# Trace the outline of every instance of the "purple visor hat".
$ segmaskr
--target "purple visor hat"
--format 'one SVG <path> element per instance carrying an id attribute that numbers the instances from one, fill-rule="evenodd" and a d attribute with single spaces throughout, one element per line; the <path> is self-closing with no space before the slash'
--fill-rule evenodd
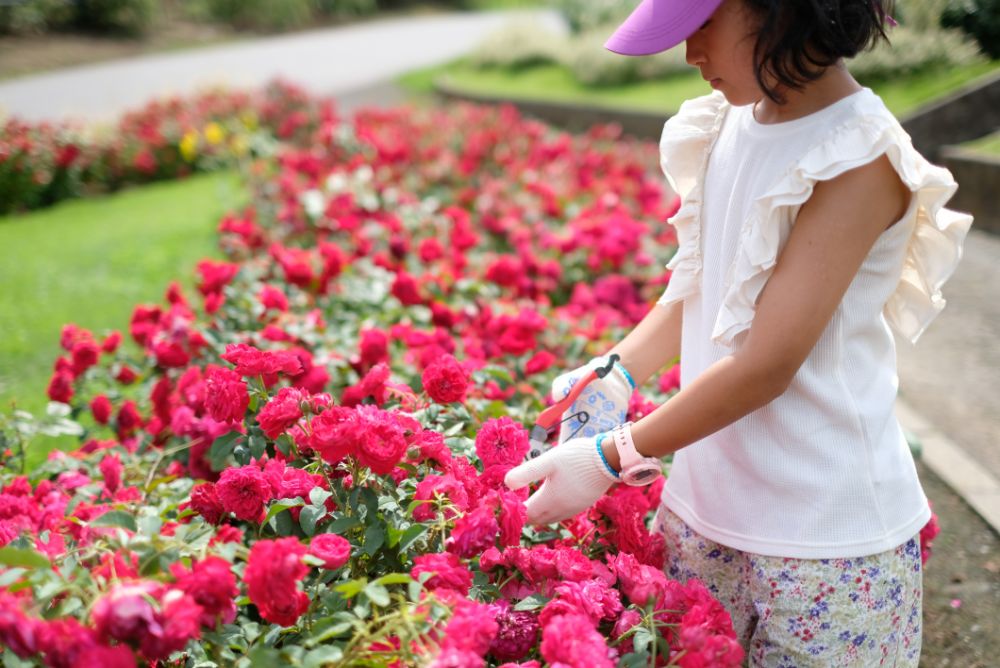
<path id="1" fill-rule="evenodd" d="M 665 51 L 683 42 L 703 25 L 721 4 L 723 0 L 642 0 L 640 4 L 612 35 L 605 44 L 605 48 L 619 54 L 633 56 L 648 55 Z"/>

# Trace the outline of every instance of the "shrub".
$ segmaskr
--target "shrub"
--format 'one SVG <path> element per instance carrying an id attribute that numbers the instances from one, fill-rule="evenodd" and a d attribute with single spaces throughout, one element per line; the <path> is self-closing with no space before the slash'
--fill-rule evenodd
<path id="1" fill-rule="evenodd" d="M 993 58 L 1000 58 L 1000 0 L 961 0 L 957 4 L 945 11 L 942 17 L 942 26 L 959 28 L 976 39 L 983 51 Z"/>
<path id="2" fill-rule="evenodd" d="M 209 13 L 214 19 L 241 29 L 260 30 L 286 30 L 304 26 L 313 19 L 313 6 L 311 0 L 208 0 Z"/>
<path id="3" fill-rule="evenodd" d="M 885 79 L 937 67 L 960 66 L 972 64 L 983 59 L 978 47 L 958 32 L 941 30 L 921 31 L 899 26 L 890 33 L 891 44 L 880 43 L 875 49 L 858 55 L 848 66 L 852 73 L 860 80 L 869 81 Z"/>
<path id="4" fill-rule="evenodd" d="M 0 34 L 22 35 L 43 33 L 50 29 L 62 26 L 71 22 L 73 15 L 73 8 L 69 0 L 10 0 L 0 3 Z"/>
<path id="5" fill-rule="evenodd" d="M 685 60 L 683 45 L 665 52 L 641 58 L 624 57 L 606 50 L 603 45 L 614 26 L 608 25 L 584 33 L 575 38 L 563 56 L 563 63 L 570 69 L 577 80 L 586 85 L 600 86 L 625 84 L 637 81 L 657 79 L 690 69 Z"/>
<path id="6" fill-rule="evenodd" d="M 602 26 L 619 22 L 629 14 L 636 4 L 629 0 L 553 0 L 552 4 L 564 17 L 572 32 L 577 33 L 584 32 Z"/>
<path id="7" fill-rule="evenodd" d="M 566 49 L 566 39 L 546 29 L 531 21 L 514 21 L 487 36 L 470 55 L 470 61 L 475 65 L 481 67 L 500 67 L 517 68 L 559 61 L 561 53 Z"/>
<path id="8" fill-rule="evenodd" d="M 137 36 L 147 33 L 153 24 L 159 6 L 156 0 L 80 0 L 76 5 L 76 16 L 75 23 L 82 28 L 99 32 L 106 32 Z"/>

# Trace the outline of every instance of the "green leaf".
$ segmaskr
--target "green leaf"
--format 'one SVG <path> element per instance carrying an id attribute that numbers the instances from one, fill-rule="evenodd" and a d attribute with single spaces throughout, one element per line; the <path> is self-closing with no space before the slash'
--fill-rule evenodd
<path id="1" fill-rule="evenodd" d="M 427 532 L 429 527 L 427 525 L 419 524 L 414 524 L 405 530 L 399 542 L 398 548 L 400 552 L 405 552 L 409 550 L 411 546 Z"/>
<path id="2" fill-rule="evenodd" d="M 533 594 L 518 602 L 514 607 L 514 610 L 519 611 L 528 611 L 537 609 L 542 607 L 550 600 L 540 594 Z"/>
<path id="3" fill-rule="evenodd" d="M 290 508 L 303 506 L 304 502 L 300 499 L 283 499 L 273 503 L 269 507 L 263 523 L 266 524 L 275 516 L 279 513 Z"/>
<path id="4" fill-rule="evenodd" d="M 373 524 L 368 526 L 365 532 L 363 551 L 370 556 L 373 556 L 383 544 L 385 539 L 385 534 L 383 526 L 379 524 Z"/>
<path id="5" fill-rule="evenodd" d="M 331 533 L 342 534 L 355 527 L 360 525 L 361 521 L 355 516 L 345 516 L 334 521 L 327 526 L 327 531 Z"/>
<path id="6" fill-rule="evenodd" d="M 133 514 L 123 510 L 112 510 L 88 522 L 90 526 L 105 527 L 119 527 L 127 529 L 133 532 L 138 532 L 137 522 Z"/>
<path id="7" fill-rule="evenodd" d="M 310 490 L 309 497 L 310 504 L 316 506 L 323 506 L 325 503 L 333 494 L 329 491 L 321 487 L 317 486 Z"/>
<path id="8" fill-rule="evenodd" d="M 220 471 L 224 469 L 226 460 L 232 452 L 237 441 L 242 435 L 240 432 L 232 431 L 215 439 L 209 449 L 208 456 L 211 466 L 214 471 Z"/>
<path id="9" fill-rule="evenodd" d="M 137 523 L 140 533 L 146 536 L 154 536 L 159 535 L 163 523 L 160 517 L 153 515 L 144 515 L 138 519 Z"/>
<path id="10" fill-rule="evenodd" d="M 365 587 L 364 592 L 372 602 L 381 607 L 386 607 L 390 605 L 391 599 L 388 591 L 386 587 L 376 582 L 373 582 Z"/>
<path id="11" fill-rule="evenodd" d="M 374 582 L 383 585 L 403 584 L 407 584 L 413 581 L 413 579 L 409 574 L 403 573 L 389 573 L 375 580 Z"/>
<path id="12" fill-rule="evenodd" d="M 290 536 L 293 534 L 295 527 L 294 521 L 290 513 L 282 513 L 277 514 L 273 520 L 276 533 L 280 536 L 285 537 Z"/>
<path id="13" fill-rule="evenodd" d="M 340 647 L 333 645 L 324 645 L 308 652 L 303 659 L 303 664 L 304 668 L 320 668 L 325 665 L 340 661 L 343 657 L 343 651 Z"/>
<path id="14" fill-rule="evenodd" d="M 251 456 L 259 461 L 266 451 L 267 439 L 262 435 L 254 432 L 249 439 L 249 448 Z"/>
<path id="15" fill-rule="evenodd" d="M 0 574 L 0 588 L 5 588 L 9 587 L 20 579 L 24 575 L 29 571 L 25 568 L 19 568 L 11 568 Z"/>
<path id="16" fill-rule="evenodd" d="M 367 582 L 367 578 L 363 578 L 342 583 L 334 587 L 334 590 L 340 593 L 345 598 L 349 599 L 354 597 L 366 588 Z"/>
<path id="17" fill-rule="evenodd" d="M 282 434 L 275 440 L 276 448 L 277 450 L 287 457 L 291 453 L 293 442 L 291 437 L 287 434 Z"/>
<path id="18" fill-rule="evenodd" d="M 313 536 L 316 530 L 316 524 L 322 517 L 326 515 L 327 511 L 325 507 L 307 506 L 302 509 L 300 514 L 299 521 L 300 526 L 307 536 Z"/>

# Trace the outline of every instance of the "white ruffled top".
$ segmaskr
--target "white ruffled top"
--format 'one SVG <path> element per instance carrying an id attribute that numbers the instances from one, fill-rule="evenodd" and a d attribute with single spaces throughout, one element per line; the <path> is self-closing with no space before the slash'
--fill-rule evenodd
<path id="1" fill-rule="evenodd" d="M 949 170 L 928 163 L 913 147 L 909 136 L 869 88 L 851 96 L 859 113 L 819 138 L 803 157 L 777 178 L 771 188 L 753 204 L 753 212 L 742 225 L 742 242 L 733 267 L 729 288 L 711 336 L 716 342 L 731 345 L 735 335 L 751 326 L 757 300 L 773 269 L 781 249 L 779 241 L 788 237 L 785 228 L 793 224 L 784 213 L 807 202 L 817 181 L 828 180 L 886 153 L 902 180 L 916 196 L 916 206 L 910 208 L 916 221 L 897 288 L 884 307 L 886 320 L 895 332 L 914 343 L 946 304 L 940 289 L 956 269 L 972 216 L 944 208 L 958 187 Z M 719 91 L 685 102 L 665 126 L 660 145 L 661 167 L 670 184 L 681 199 L 681 207 L 670 222 L 676 227 L 679 248 L 666 267 L 672 272 L 668 287 L 659 301 L 664 304 L 680 300 L 698 290 L 701 271 L 701 215 L 704 179 L 710 154 L 729 105 Z"/>
<path id="2" fill-rule="evenodd" d="M 675 454 L 662 501 L 697 532 L 724 545 L 759 554 L 801 558 L 855 557 L 891 549 L 915 535 L 931 515 L 894 408 L 898 385 L 893 332 L 914 343 L 945 304 L 940 288 L 956 267 L 972 217 L 944 208 L 957 187 L 948 170 L 932 165 L 913 148 L 909 137 L 874 92 L 864 88 L 807 117 L 772 125 L 758 124 L 749 107 L 730 107 L 719 92 L 687 102 L 665 126 L 661 144 L 662 168 L 683 203 L 671 222 L 677 228 L 678 250 L 667 266 L 673 273 L 660 302 L 684 302 L 681 366 L 681 387 L 742 345 L 754 318 L 757 300 L 772 273 L 802 204 L 808 200 L 816 184 L 886 155 L 913 196 L 905 215 L 877 239 L 819 340 L 785 392 L 774 401 Z"/>

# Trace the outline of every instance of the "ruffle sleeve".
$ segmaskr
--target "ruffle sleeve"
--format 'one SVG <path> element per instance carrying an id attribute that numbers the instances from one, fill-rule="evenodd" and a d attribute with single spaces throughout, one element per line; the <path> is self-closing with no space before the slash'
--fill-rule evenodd
<path id="1" fill-rule="evenodd" d="M 916 206 L 909 207 L 907 216 L 917 216 L 906 247 L 903 269 L 898 285 L 884 307 L 884 315 L 891 328 L 899 335 L 914 343 L 945 304 L 940 289 L 954 271 L 962 255 L 962 246 L 973 217 L 943 207 L 958 188 L 949 170 L 931 164 L 913 148 L 910 138 L 874 94 L 859 105 L 859 114 L 829 133 L 756 200 L 741 229 L 739 249 L 728 276 L 726 292 L 712 332 L 712 341 L 731 348 L 736 336 L 750 327 L 755 313 L 756 303 L 773 270 L 780 252 L 786 242 L 799 209 L 810 197 L 817 182 L 830 179 L 886 154 L 899 176 L 916 198 Z"/>
<path id="2" fill-rule="evenodd" d="M 702 264 L 700 235 L 703 182 L 709 156 L 722 124 L 727 104 L 722 93 L 717 92 L 684 102 L 676 115 L 666 121 L 660 143 L 660 155 L 661 167 L 671 187 L 681 199 L 681 206 L 669 222 L 677 229 L 678 249 L 666 266 L 672 273 L 667 288 L 657 303 L 663 304 L 675 302 L 699 291 Z"/>

